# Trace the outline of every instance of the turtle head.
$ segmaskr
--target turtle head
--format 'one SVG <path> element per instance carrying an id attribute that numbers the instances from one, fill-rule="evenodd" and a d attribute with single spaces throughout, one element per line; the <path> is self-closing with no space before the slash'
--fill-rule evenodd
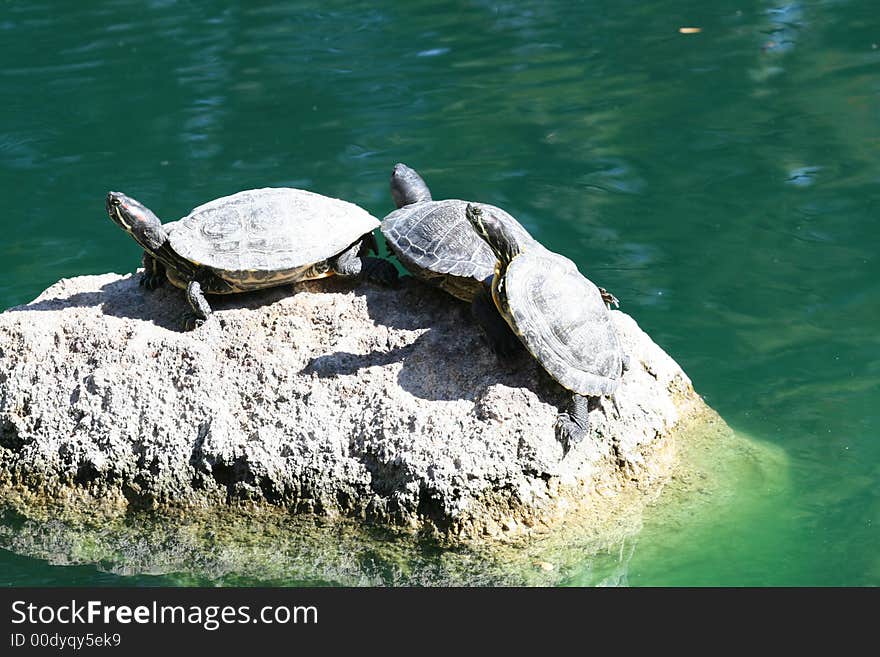
<path id="1" fill-rule="evenodd" d="M 391 194 L 397 208 L 419 202 L 432 200 L 431 192 L 421 176 L 413 169 L 401 163 L 397 163 L 392 172 L 390 182 Z"/>
<path id="2" fill-rule="evenodd" d="M 502 265 L 506 267 L 514 257 L 522 253 L 524 249 L 515 235 L 509 228 L 507 223 L 490 208 L 469 203 L 466 208 L 466 217 L 476 232 L 489 246 Z"/>
<path id="3" fill-rule="evenodd" d="M 154 251 L 160 247 L 166 241 L 167 237 L 160 221 L 154 213 L 136 200 L 127 196 L 123 193 L 110 191 L 107 196 L 106 207 L 110 219 L 134 238 L 145 250 Z"/>

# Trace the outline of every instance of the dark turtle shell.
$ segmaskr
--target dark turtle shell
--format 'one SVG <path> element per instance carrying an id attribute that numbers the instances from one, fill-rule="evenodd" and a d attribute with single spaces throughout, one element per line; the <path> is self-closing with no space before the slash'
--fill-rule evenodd
<path id="1" fill-rule="evenodd" d="M 622 351 L 615 327 L 598 288 L 578 271 L 568 259 L 545 250 L 531 250 L 514 258 L 500 277 L 493 281 L 493 294 L 500 311 L 528 350 L 553 378 L 566 388 L 581 395 L 594 396 L 612 394 L 617 388 L 622 372 Z"/>
<path id="2" fill-rule="evenodd" d="M 496 259 L 486 242 L 477 235 L 466 218 L 467 201 L 451 199 L 436 201 L 424 201 L 405 206 L 387 215 L 382 222 L 381 229 L 389 246 L 406 269 L 415 276 L 438 284 L 453 295 L 470 302 L 480 290 L 485 280 L 493 275 Z M 515 218 L 499 208 L 482 204 L 474 204 L 488 209 L 511 226 L 512 231 L 525 242 L 532 243 L 533 239 Z"/>

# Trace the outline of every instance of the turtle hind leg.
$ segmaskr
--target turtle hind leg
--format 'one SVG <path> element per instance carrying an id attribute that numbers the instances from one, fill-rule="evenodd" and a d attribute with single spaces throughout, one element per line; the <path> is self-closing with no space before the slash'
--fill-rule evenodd
<path id="1" fill-rule="evenodd" d="M 379 258 L 364 255 L 369 243 L 365 240 L 354 245 L 330 262 L 330 267 L 337 275 L 349 278 L 359 278 L 388 287 L 397 287 L 399 280 L 399 275 L 397 269 L 390 261 Z M 372 240 L 372 237 L 366 239 Z"/>
<path id="2" fill-rule="evenodd" d="M 145 250 L 142 260 L 144 271 L 140 276 L 139 285 L 148 290 L 152 290 L 162 285 L 166 279 L 166 270 L 165 265 L 160 262 L 147 252 Z"/>
<path id="3" fill-rule="evenodd" d="M 572 392 L 572 398 L 569 410 L 560 412 L 556 424 L 556 434 L 566 454 L 577 444 L 583 441 L 588 434 L 589 426 L 589 398 Z"/>
<path id="4" fill-rule="evenodd" d="M 603 287 L 598 287 L 599 291 L 603 301 L 608 309 L 611 310 L 612 306 L 619 309 L 619 301 L 616 296 L 609 292 Z"/>
<path id="5" fill-rule="evenodd" d="M 208 318 L 211 314 L 212 310 L 202 290 L 201 285 L 198 281 L 190 281 L 187 286 L 186 291 L 186 297 L 191 309 L 189 312 L 184 313 L 182 320 L 184 330 L 192 330 L 202 325 Z"/>
<path id="6" fill-rule="evenodd" d="M 513 332 L 507 323 L 499 313 L 486 289 L 480 291 L 471 304 L 471 312 L 475 320 L 482 329 L 494 354 L 501 360 L 506 360 L 520 352 L 522 347 L 520 340 Z"/>

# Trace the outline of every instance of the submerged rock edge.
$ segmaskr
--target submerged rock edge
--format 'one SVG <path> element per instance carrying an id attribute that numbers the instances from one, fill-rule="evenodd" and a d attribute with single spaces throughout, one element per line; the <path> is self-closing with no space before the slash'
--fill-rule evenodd
<path id="1" fill-rule="evenodd" d="M 687 536 L 722 517 L 726 522 L 750 513 L 750 497 L 772 506 L 788 485 L 788 462 L 782 449 L 734 432 L 713 412 L 687 423 L 676 436 L 677 459 L 664 485 L 641 491 L 629 486 L 585 516 L 570 516 L 554 531 L 512 540 L 483 541 L 440 551 L 426 547 L 418 535 L 401 535 L 344 519 L 327 522 L 313 516 L 297 516 L 268 504 L 179 509 L 177 515 L 137 513 L 110 518 L 69 512 L 58 506 L 33 507 L 20 498 L 0 500 L 0 546 L 15 553 L 42 559 L 56 565 L 96 565 L 99 570 L 122 575 L 166 575 L 176 584 L 237 585 L 302 582 L 347 585 L 471 586 L 476 585 L 626 585 L 629 562 L 637 546 L 641 549 L 648 533 L 661 524 L 664 535 Z"/>
<path id="2" fill-rule="evenodd" d="M 570 519 L 608 510 L 629 488 L 648 495 L 657 490 L 675 462 L 675 436 L 681 429 L 710 412 L 680 368 L 623 313 L 613 313 L 636 360 L 624 398 L 595 412 L 595 441 L 562 459 L 552 431 L 552 419 L 566 395 L 527 358 L 515 372 L 500 371 L 459 302 L 411 281 L 399 292 L 327 281 L 238 296 L 221 304 L 212 323 L 193 335 L 174 332 L 172 317 L 183 308 L 178 291 L 141 292 L 132 276 L 108 275 L 61 280 L 30 304 L 0 313 L 0 496 L 28 506 L 60 506 L 71 514 L 116 516 L 143 509 L 178 515 L 194 508 L 269 506 L 322 517 L 346 517 L 409 532 L 421 532 L 452 541 L 509 538 L 543 533 Z M 241 409 L 242 431 L 228 430 L 215 446 L 196 416 L 212 420 L 226 410 L 230 371 L 251 409 Z M 147 388 L 133 407 L 131 397 L 142 390 L 118 383 L 134 365 L 159 389 Z M 193 412 L 187 436 L 161 434 L 185 407 Z M 273 416 L 259 406 L 295 412 L 299 422 L 270 431 Z M 331 416 L 341 399 L 371 417 L 352 429 L 352 416 Z M 210 377 L 218 378 L 213 404 L 198 405 Z M 121 437 L 115 428 L 140 412 L 140 426 Z M 323 425 L 343 432 L 324 441 L 314 430 Z M 308 404 L 332 417 L 299 416 Z M 129 397 L 114 395 L 119 385 Z"/>

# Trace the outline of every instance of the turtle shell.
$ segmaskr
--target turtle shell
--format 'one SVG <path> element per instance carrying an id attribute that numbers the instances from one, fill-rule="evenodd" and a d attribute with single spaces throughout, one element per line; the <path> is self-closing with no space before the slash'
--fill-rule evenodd
<path id="1" fill-rule="evenodd" d="M 428 278 L 438 274 L 473 279 L 481 283 L 494 273 L 496 259 L 486 242 L 477 235 L 467 220 L 465 213 L 468 201 L 452 199 L 414 203 L 399 209 L 386 216 L 382 223 L 382 233 L 404 267 L 416 276 Z M 499 208 L 482 204 L 475 204 L 490 209 L 513 227 L 513 232 L 522 240 L 532 244 L 533 239 L 517 220 Z"/>
<path id="2" fill-rule="evenodd" d="M 502 286 L 496 295 L 506 301 L 506 318 L 528 350 L 553 378 L 566 388 L 578 394 L 592 396 L 612 394 L 617 388 L 622 371 L 622 351 L 614 324 L 597 287 L 571 266 L 571 261 L 548 251 L 537 253 L 533 251 L 514 257 L 501 280 L 494 284 Z"/>
<path id="3" fill-rule="evenodd" d="M 203 204 L 175 223 L 169 234 L 171 248 L 182 257 L 202 266 L 222 272 L 274 272 L 294 269 L 323 261 L 340 253 L 380 225 L 379 221 L 363 209 L 349 202 L 294 188 L 265 188 L 244 191 Z"/>

